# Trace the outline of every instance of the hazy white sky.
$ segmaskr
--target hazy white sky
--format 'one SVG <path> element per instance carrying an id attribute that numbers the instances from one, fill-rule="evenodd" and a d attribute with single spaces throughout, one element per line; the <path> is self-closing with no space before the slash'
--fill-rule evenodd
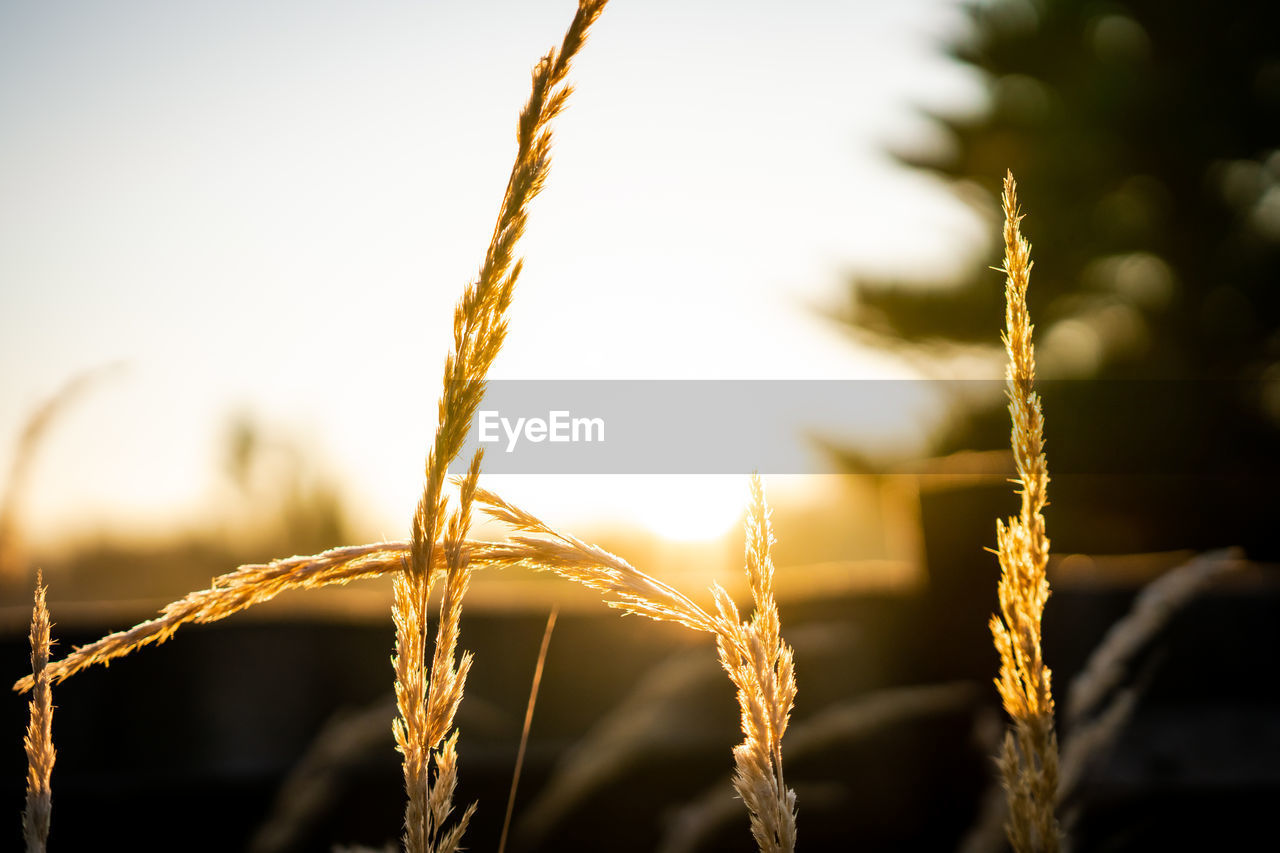
<path id="1" fill-rule="evenodd" d="M 252 410 L 270 424 L 305 435 L 307 449 L 346 484 L 357 515 L 373 534 L 402 535 L 418 491 L 455 299 L 480 262 L 511 163 L 515 122 L 533 61 L 560 38 L 574 0 L 452 0 L 448 2 L 119 2 L 0 2 L 0 466 L 30 409 L 78 370 L 123 359 L 130 370 L 93 391 L 52 433 L 34 471 L 28 517 L 38 537 L 86 527 L 160 528 L 197 519 L 219 493 L 215 457 L 231 410 Z M 982 223 L 936 186 L 891 164 L 885 144 L 931 138 L 916 105 L 976 110 L 983 100 L 979 79 L 943 57 L 938 45 L 965 27 L 954 0 L 737 2 L 614 0 L 575 66 L 576 95 L 560 121 L 550 184 L 534 208 L 508 343 L 493 374 L 505 378 L 816 378 L 901 375 L 892 364 L 858 351 L 812 308 L 840 302 L 852 271 L 887 270 L 920 275 L 968 257 L 983 241 Z M 567 512 L 626 513 L 633 498 L 528 481 L 508 485 L 513 497 Z M 735 482 L 724 511 L 735 514 L 746 494 Z"/>

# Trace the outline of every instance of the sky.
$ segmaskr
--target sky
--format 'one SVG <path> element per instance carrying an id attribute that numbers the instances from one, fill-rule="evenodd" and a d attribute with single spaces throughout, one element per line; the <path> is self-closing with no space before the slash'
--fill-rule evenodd
<path id="1" fill-rule="evenodd" d="M 88 531 L 150 533 L 199 524 L 227 495 L 219 464 L 230 416 L 245 412 L 296 440 L 309 460 L 339 481 L 360 526 L 371 535 L 402 537 L 420 486 L 455 300 L 480 263 L 513 156 L 515 123 L 535 60 L 558 40 L 576 5 L 570 0 L 460 0 L 456 2 L 0 2 L 0 471 L 6 470 L 25 417 L 64 382 L 86 369 L 121 363 L 53 427 L 34 467 L 23 519 L 35 541 L 53 542 Z M 982 80 L 943 56 L 939 45 L 967 29 L 953 0 L 741 2 L 618 0 L 607 9 L 571 72 L 576 94 L 557 123 L 551 180 L 533 208 L 508 341 L 491 374 L 504 379 L 645 378 L 896 378 L 908 368 L 856 345 L 820 311 L 844 303 L 849 275 L 886 273 L 924 279 L 970 261 L 986 244 L 988 223 L 929 179 L 893 164 L 888 146 L 946 144 L 920 108 L 968 112 L 983 108 Z M 696 536 L 737 520 L 746 496 L 745 478 L 582 480 L 515 477 L 493 487 L 551 517 L 636 517 L 659 533 Z"/>

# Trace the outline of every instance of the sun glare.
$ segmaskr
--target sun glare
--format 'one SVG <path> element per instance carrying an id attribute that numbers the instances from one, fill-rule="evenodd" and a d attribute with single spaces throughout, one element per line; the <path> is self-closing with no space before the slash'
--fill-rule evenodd
<path id="1" fill-rule="evenodd" d="M 640 477 L 627 495 L 634 505 L 626 511 L 627 515 L 664 539 L 681 542 L 706 541 L 721 537 L 740 524 L 748 494 L 746 476 L 685 476 L 663 477 Z"/>
<path id="2" fill-rule="evenodd" d="M 629 475 L 537 476 L 496 475 L 485 478 L 486 486 L 550 522 L 560 518 L 568 518 L 583 526 L 613 527 L 620 525 L 643 528 L 658 537 L 671 542 L 700 542 L 716 540 L 740 525 L 749 495 L 749 478 L 745 475 Z"/>

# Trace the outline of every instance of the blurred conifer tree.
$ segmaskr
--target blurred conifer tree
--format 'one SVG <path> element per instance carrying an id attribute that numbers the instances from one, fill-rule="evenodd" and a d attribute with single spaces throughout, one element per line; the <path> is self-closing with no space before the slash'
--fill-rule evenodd
<path id="1" fill-rule="evenodd" d="M 968 7 L 973 33 L 949 51 L 987 76 L 991 106 L 980 116 L 933 115 L 951 142 L 931 152 L 897 153 L 900 161 L 934 174 L 996 213 L 1000 179 L 1011 168 L 1018 180 L 1035 262 L 1030 297 L 1042 376 L 1096 381 L 1048 383 L 1045 404 L 1050 469 L 1058 480 L 1078 474 L 1128 475 L 1117 495 L 1115 480 L 1091 498 L 1095 506 L 1073 508 L 1077 532 L 1107 514 L 1128 532 L 1104 541 L 1076 536 L 1082 547 L 1137 549 L 1243 543 L 1275 552 L 1269 480 L 1280 464 L 1280 4 L 1233 0 L 1211 5 L 1163 0 L 995 0 Z M 1003 318 L 1002 277 L 980 264 L 956 282 L 854 281 L 848 321 L 865 336 L 892 347 L 995 343 Z M 955 417 L 935 441 L 936 452 L 1008 447 L 1008 420 L 1001 400 Z M 1050 487 L 1060 508 L 1065 494 Z"/>

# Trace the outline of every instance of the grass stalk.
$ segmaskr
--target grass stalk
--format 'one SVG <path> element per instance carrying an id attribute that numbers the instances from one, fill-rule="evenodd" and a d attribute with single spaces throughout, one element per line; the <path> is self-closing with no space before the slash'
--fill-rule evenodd
<path id="1" fill-rule="evenodd" d="M 498 853 L 504 853 L 516 802 L 517 792 L 543 672 L 551 637 L 557 620 L 559 609 L 558 604 L 550 612 L 541 642 L 533 677 L 511 784 L 510 792 L 498 847 Z"/>
<path id="2" fill-rule="evenodd" d="M 1014 729 L 1006 733 L 999 762 L 1009 808 L 1006 832 L 1015 851 L 1057 852 L 1061 845 L 1061 833 L 1055 812 L 1058 785 L 1059 763 L 1050 670 L 1043 662 L 1041 644 L 1041 619 L 1050 591 L 1046 573 L 1050 547 L 1042 512 L 1047 503 L 1048 471 L 1044 452 L 1043 417 L 1040 400 L 1034 389 L 1035 365 L 1031 323 L 1026 300 L 1031 269 L 1030 246 L 1021 233 L 1015 182 L 1011 172 L 1006 175 L 1002 199 L 1004 212 L 1006 329 L 1002 336 L 1009 360 L 1005 377 L 1012 425 L 1011 442 L 1021 493 L 1020 516 L 997 522 L 998 557 L 1002 572 L 998 587 L 1000 613 L 991 617 L 990 626 L 1001 663 L 996 685 Z"/>
<path id="3" fill-rule="evenodd" d="M 453 348 L 445 362 L 436 433 L 425 464 L 425 484 L 413 518 L 408 571 L 396 577 L 393 616 L 396 627 L 396 692 L 400 714 L 394 726 L 408 797 L 405 816 L 405 846 L 409 853 L 456 850 L 471 812 L 470 808 L 453 828 L 442 833 L 456 779 L 456 734 L 445 739 L 463 692 L 470 658 L 464 655 L 460 664 L 454 661 L 462 606 L 469 575 L 462 543 L 470 523 L 470 506 L 479 472 L 480 454 L 476 455 L 462 487 L 459 510 L 450 518 L 445 555 L 448 563 L 431 671 L 426 673 L 427 606 L 435 574 L 435 551 L 447 508 L 443 488 L 446 471 L 460 451 L 485 390 L 485 376 L 505 341 L 508 311 L 522 264 L 514 252 L 526 227 L 530 202 L 543 188 L 551 165 L 551 122 L 565 106 L 572 89 L 566 82 L 570 65 L 607 0 L 581 0 L 560 47 L 547 53 L 533 69 L 531 93 L 518 122 L 516 156 L 488 249 L 475 281 L 466 287 L 454 313 Z M 435 785 L 431 784 L 429 753 L 437 748 Z"/>
<path id="4" fill-rule="evenodd" d="M 51 644 L 50 633 L 51 624 L 46 602 L 46 588 L 43 583 L 42 573 L 38 573 L 35 590 L 33 613 L 30 631 L 31 659 L 34 687 L 30 704 L 29 723 L 24 741 L 28 764 L 26 796 L 26 807 L 23 816 L 23 828 L 27 853 L 43 853 L 47 848 L 51 814 L 51 775 L 56 756 L 51 731 L 53 710 L 50 679 L 47 669 Z"/>
<path id="5" fill-rule="evenodd" d="M 739 642 L 729 643 L 725 633 L 716 634 L 720 662 L 737 688 L 744 742 L 733 749 L 736 767 L 733 786 L 749 810 L 752 832 L 761 853 L 791 853 L 796 843 L 795 793 L 786 787 L 783 769 L 781 742 L 787 728 L 797 692 L 792 649 L 781 641 L 779 615 L 773 591 L 774 567 L 770 553 L 774 541 L 769 510 L 759 475 L 752 478 L 752 502 L 746 525 L 746 566 L 755 610 L 749 622 L 740 621 L 729 597 L 717 588 L 717 606 L 726 603 L 729 609 L 721 608 L 726 627 L 734 626 Z M 751 654 L 743 655 L 739 650 L 746 647 Z"/>
<path id="6" fill-rule="evenodd" d="M 76 649 L 61 660 L 50 662 L 46 670 L 53 685 L 95 664 L 106 665 L 147 645 L 165 642 L 184 624 L 215 622 L 255 605 L 269 601 L 282 592 L 297 589 L 312 589 L 402 572 L 409 557 L 409 541 L 402 540 L 336 548 L 316 555 L 290 557 L 262 564 L 249 564 L 215 578 L 209 588 L 192 592 L 162 608 L 159 616 Z M 465 544 L 471 569 L 505 565 L 489 556 L 495 546 L 490 543 L 470 541 Z M 35 685 L 32 675 L 15 682 L 14 689 L 24 693 Z"/>

